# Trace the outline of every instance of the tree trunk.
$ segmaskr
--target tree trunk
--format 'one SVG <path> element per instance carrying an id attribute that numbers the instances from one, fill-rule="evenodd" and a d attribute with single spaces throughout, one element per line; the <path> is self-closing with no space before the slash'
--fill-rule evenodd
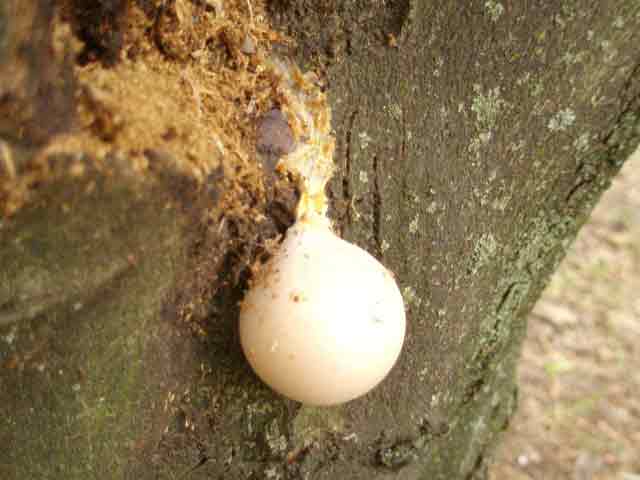
<path id="1" fill-rule="evenodd" d="M 287 179 L 267 177 L 260 195 L 234 170 L 213 168 L 196 180 L 171 153 L 145 149 L 150 174 L 141 175 L 128 161 L 136 153 L 111 151 L 96 165 L 91 144 L 71 144 L 76 154 L 43 151 L 76 112 L 77 93 L 92 87 L 74 77 L 68 53 L 51 39 L 51 24 L 59 21 L 44 1 L 25 7 L 0 6 L 0 168 L 5 216 L 0 222 L 0 445 L 0 478 L 77 478 L 458 479 L 485 478 L 492 448 L 516 407 L 515 371 L 530 309 L 602 192 L 640 141 L 640 2 L 628 0 L 597 2 L 435 2 L 412 0 L 390 2 L 278 0 L 268 6 L 271 22 L 297 40 L 296 62 L 326 75 L 336 141 L 336 173 L 329 187 L 332 219 L 343 237 L 366 248 L 397 275 L 408 311 L 408 335 L 398 365 L 381 385 L 363 398 L 330 409 L 304 406 L 276 395 L 255 377 L 244 359 L 237 338 L 238 307 L 252 262 L 264 252 L 264 244 L 288 227 L 297 195 Z M 114 64 L 138 62 L 131 44 L 138 20 L 153 24 L 154 46 L 172 63 L 196 66 L 178 47 L 197 40 L 198 29 L 172 43 L 157 30 L 164 9 L 149 2 L 93 2 L 104 17 L 80 16 L 81 2 L 61 1 L 58 6 L 84 44 L 77 58 L 97 69 L 118 72 Z M 100 96 L 93 93 L 92 122 L 76 121 L 70 132 L 100 128 L 105 145 L 118 135 L 117 120 L 99 112 Z M 176 19 L 184 5 L 206 15 L 217 2 L 176 2 Z M 244 8 L 246 2 L 229 2 L 227 9 Z"/>

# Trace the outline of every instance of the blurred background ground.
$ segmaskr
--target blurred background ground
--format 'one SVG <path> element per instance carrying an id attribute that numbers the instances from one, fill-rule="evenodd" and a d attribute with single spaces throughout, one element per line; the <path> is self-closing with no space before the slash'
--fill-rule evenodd
<path id="1" fill-rule="evenodd" d="M 640 480 L 640 149 L 626 164 L 593 213 L 589 222 L 583 229 L 531 315 L 519 373 L 519 408 L 499 449 L 490 476 L 491 480 Z"/>

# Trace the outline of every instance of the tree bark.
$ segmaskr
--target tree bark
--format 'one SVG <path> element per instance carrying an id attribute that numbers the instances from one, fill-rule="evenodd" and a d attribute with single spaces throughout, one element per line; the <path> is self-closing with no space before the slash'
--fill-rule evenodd
<path id="1" fill-rule="evenodd" d="M 280 0 L 269 4 L 273 22 L 297 40 L 297 62 L 325 73 L 337 142 L 335 175 L 329 187 L 333 219 L 343 237 L 366 248 L 397 275 L 408 311 L 407 339 L 399 362 L 383 384 L 361 399 L 333 408 L 308 407 L 282 398 L 260 383 L 246 364 L 237 341 L 237 303 L 242 297 L 250 262 L 260 251 L 259 243 L 286 230 L 295 195 L 280 183 L 262 201 L 246 196 L 269 221 L 259 226 L 249 217 L 235 216 L 224 224 L 202 222 L 202 214 L 231 187 L 230 172 L 195 186 L 163 156 L 154 156 L 161 178 L 140 179 L 116 158 L 110 174 L 85 167 L 80 178 L 56 175 L 0 226 L 0 444 L 1 478 L 67 478 L 480 479 L 486 477 L 490 453 L 518 403 L 515 375 L 527 314 L 602 192 L 640 141 L 640 2 L 626 0 L 558 2 L 432 2 L 421 0 L 389 2 Z M 25 114 L 16 121 L 0 120 L 0 140 L 28 159 L 55 131 L 34 128 L 40 121 Z M 6 97 L 24 86 L 5 84 L 17 33 L 0 27 L 0 100 L 29 103 L 36 93 Z M 80 168 L 94 152 L 79 152 L 79 156 L 56 159 L 61 172 Z M 15 154 L 0 172 L 9 181 L 21 165 Z M 0 26 L 11 25 L 7 9 L 0 5 Z M 64 70 L 62 56 L 52 64 Z"/>

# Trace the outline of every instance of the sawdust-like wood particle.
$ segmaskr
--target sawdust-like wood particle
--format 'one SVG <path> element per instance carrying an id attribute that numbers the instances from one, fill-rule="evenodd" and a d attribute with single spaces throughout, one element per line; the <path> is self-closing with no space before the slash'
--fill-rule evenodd
<path id="1" fill-rule="evenodd" d="M 122 166 L 109 161 L 114 155 L 127 160 L 131 171 L 144 180 L 152 179 L 157 168 L 169 168 L 202 183 L 212 171 L 222 168 L 225 174 L 232 175 L 246 188 L 261 189 L 260 163 L 256 159 L 255 142 L 257 118 L 277 104 L 278 79 L 267 66 L 267 59 L 273 42 L 286 43 L 287 39 L 271 29 L 266 19 L 264 2 L 251 0 L 251 12 L 246 0 L 204 3 L 198 8 L 185 0 L 170 2 L 156 2 L 155 12 L 140 11 L 135 1 L 128 5 L 126 30 L 119 60 L 112 67 L 96 61 L 72 67 L 77 81 L 75 123 L 71 131 L 56 137 L 13 175 L 0 177 L 0 209 L 6 214 L 15 213 L 40 186 L 49 181 L 52 171 L 46 164 L 54 153 L 89 153 L 87 157 L 99 172 L 110 174 Z M 58 15 L 53 32 L 81 30 L 76 24 L 70 30 L 61 18 L 73 23 L 83 16 Z M 184 48 L 180 55 L 168 54 L 166 46 L 172 36 Z M 157 24 L 164 14 L 172 17 L 172 28 Z M 253 53 L 243 53 L 247 37 L 255 47 Z M 156 158 L 170 159 L 162 165 L 153 165 Z M 174 10 L 167 14 L 167 4 Z"/>

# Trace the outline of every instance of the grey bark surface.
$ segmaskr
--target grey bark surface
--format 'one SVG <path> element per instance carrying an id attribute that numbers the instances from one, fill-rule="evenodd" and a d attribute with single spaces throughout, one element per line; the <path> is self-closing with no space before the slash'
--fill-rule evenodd
<path id="1" fill-rule="evenodd" d="M 243 290 L 230 285 L 237 245 L 215 229 L 197 230 L 176 176 L 150 185 L 122 172 L 109 178 L 90 173 L 82 182 L 62 179 L 43 189 L 35 202 L 0 224 L 0 445 L 0 478 L 60 478 L 485 479 L 492 448 L 516 406 L 515 370 L 529 310 L 610 179 L 640 141 L 640 1 L 598 2 L 431 2 L 424 0 L 389 2 L 355 2 L 288 0 L 271 4 L 274 21 L 298 40 L 298 60 L 326 71 L 337 139 L 337 173 L 330 186 L 334 219 L 343 236 L 368 249 L 397 275 L 408 308 L 408 333 L 401 360 L 381 386 L 363 398 L 334 408 L 311 408 L 279 397 L 258 381 L 243 359 L 237 339 L 237 304 Z M 207 320 L 205 341 L 185 330 L 177 319 L 186 305 Z M 247 246 L 257 234 L 248 223 L 237 226 Z M 196 205 L 212 197 L 210 191 L 192 193 Z"/>

